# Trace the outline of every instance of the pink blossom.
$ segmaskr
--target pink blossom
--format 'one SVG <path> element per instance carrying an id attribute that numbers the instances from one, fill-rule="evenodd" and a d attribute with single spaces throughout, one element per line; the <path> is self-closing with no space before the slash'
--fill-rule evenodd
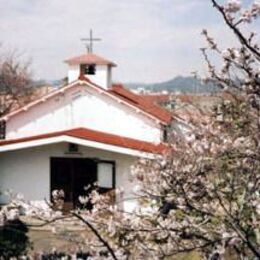
<path id="1" fill-rule="evenodd" d="M 229 0 L 227 4 L 226 11 L 233 13 L 238 12 L 241 8 L 241 2 L 238 0 Z"/>
<path id="2" fill-rule="evenodd" d="M 251 23 L 252 21 L 252 13 L 250 11 L 246 10 L 247 11 L 244 11 L 242 15 L 242 19 L 244 22 Z"/>
<path id="3" fill-rule="evenodd" d="M 253 11 L 256 15 L 260 15 L 260 1 L 254 1 L 254 3 L 252 5 L 252 13 Z"/>

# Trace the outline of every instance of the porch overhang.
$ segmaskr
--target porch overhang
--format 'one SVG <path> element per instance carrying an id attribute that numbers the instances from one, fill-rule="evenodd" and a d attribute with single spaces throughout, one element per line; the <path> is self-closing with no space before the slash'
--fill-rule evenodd
<path id="1" fill-rule="evenodd" d="M 72 143 L 83 146 L 98 149 L 127 155 L 136 157 L 147 158 L 153 159 L 154 158 L 161 155 L 166 150 L 166 146 L 161 144 L 157 145 L 150 143 L 111 134 L 98 132 L 93 130 L 85 129 L 79 128 L 81 129 L 76 129 L 53 133 L 45 134 L 38 136 L 27 137 L 14 140 L 8 140 L 0 142 L 0 153 L 42 146 L 60 143 Z"/>

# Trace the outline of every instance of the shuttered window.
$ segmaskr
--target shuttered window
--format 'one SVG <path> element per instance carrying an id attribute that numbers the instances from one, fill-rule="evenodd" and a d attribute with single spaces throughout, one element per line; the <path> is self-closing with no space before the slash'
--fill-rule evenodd
<path id="1" fill-rule="evenodd" d="M 6 135 L 6 121 L 5 120 L 1 120 L 0 123 L 0 139 L 5 139 Z"/>

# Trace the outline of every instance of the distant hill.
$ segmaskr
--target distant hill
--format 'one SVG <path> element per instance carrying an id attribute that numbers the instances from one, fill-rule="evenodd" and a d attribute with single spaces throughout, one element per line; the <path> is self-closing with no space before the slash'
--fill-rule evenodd
<path id="1" fill-rule="evenodd" d="M 218 91 L 218 88 L 212 84 L 202 84 L 200 80 L 196 79 L 193 77 L 188 77 L 178 76 L 170 80 L 159 83 L 153 83 L 149 84 L 141 83 L 125 83 L 126 86 L 131 89 L 143 89 L 154 92 L 158 92 L 165 91 L 171 92 L 192 93 L 214 93 Z"/>
<path id="2" fill-rule="evenodd" d="M 56 88 L 62 85 L 63 81 L 63 79 L 59 80 L 47 80 L 42 79 L 38 80 L 35 80 L 34 83 L 35 86 L 41 86 L 46 85 L 51 86 L 55 88 Z"/>
<path id="3" fill-rule="evenodd" d="M 131 89 L 142 89 L 153 92 L 159 92 L 166 91 L 170 92 L 191 93 L 214 93 L 218 91 L 219 89 L 215 86 L 212 84 L 202 84 L 201 81 L 192 77 L 177 76 L 177 77 L 167 81 L 159 83 L 153 83 L 149 84 L 143 83 L 124 83 L 125 86 Z M 34 82 L 36 86 L 48 85 L 53 87 L 56 88 L 62 85 L 63 84 L 65 79 L 62 79 L 58 80 L 39 80 Z"/>

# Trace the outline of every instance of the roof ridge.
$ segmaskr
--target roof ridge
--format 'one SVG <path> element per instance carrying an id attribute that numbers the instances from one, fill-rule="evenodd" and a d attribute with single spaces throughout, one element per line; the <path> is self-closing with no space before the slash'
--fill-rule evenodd
<path id="1" fill-rule="evenodd" d="M 162 122 L 167 124 L 171 122 L 172 114 L 165 109 L 153 104 L 153 107 L 146 106 L 141 100 L 141 96 L 134 93 L 122 86 L 121 90 L 127 92 L 127 94 L 118 92 L 112 89 L 111 90 L 107 90 L 94 83 L 88 78 L 81 74 L 80 78 L 69 84 L 55 90 L 47 94 L 42 96 L 35 100 L 23 106 L 18 109 L 13 111 L 6 115 L 1 117 L 0 120 L 3 119 L 5 120 L 12 116 L 25 110 L 40 103 L 42 100 L 46 100 L 73 87 L 75 85 L 80 85 L 89 83 L 90 84 L 104 92 L 117 98 L 121 98 L 124 101 L 130 105 L 135 107 L 141 110 L 145 113 L 148 114 L 154 118 L 156 118 Z M 129 94 L 135 97 L 129 97 Z M 154 108 L 154 110 L 151 109 Z"/>

